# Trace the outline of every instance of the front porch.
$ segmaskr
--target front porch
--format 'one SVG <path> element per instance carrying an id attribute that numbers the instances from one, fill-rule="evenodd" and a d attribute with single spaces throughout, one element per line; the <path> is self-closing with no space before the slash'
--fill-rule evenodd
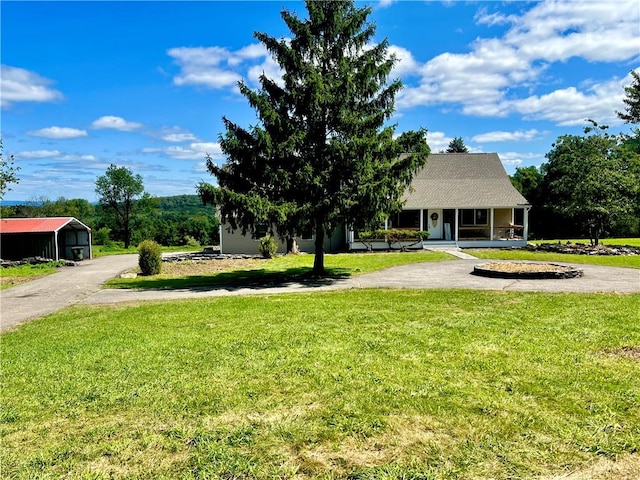
<path id="1" fill-rule="evenodd" d="M 416 249 L 443 246 L 466 248 L 488 247 L 499 248 L 526 245 L 528 233 L 528 208 L 520 207 L 510 208 L 496 207 L 494 208 L 443 208 L 403 210 L 385 222 L 385 229 L 399 229 L 429 232 L 429 238 L 421 242 L 415 241 L 410 244 L 398 245 L 398 249 Z M 387 250 L 391 247 L 385 242 L 364 242 L 358 238 L 357 232 L 348 232 L 347 244 L 350 250 Z"/>

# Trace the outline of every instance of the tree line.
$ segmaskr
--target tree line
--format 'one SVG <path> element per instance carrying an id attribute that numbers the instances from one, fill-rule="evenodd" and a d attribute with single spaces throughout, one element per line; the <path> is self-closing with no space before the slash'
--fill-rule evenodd
<path id="1" fill-rule="evenodd" d="M 3 206 L 0 211 L 0 216 L 4 218 L 21 217 L 75 217 L 92 229 L 93 243 L 101 245 L 119 244 L 123 246 L 137 245 L 144 240 L 153 240 L 162 245 L 168 246 L 195 245 L 217 245 L 219 241 L 219 223 L 214 209 L 209 206 L 205 206 L 196 194 L 165 197 L 146 197 L 133 199 L 130 212 L 129 225 L 126 230 L 110 206 L 101 203 L 93 204 L 84 199 L 69 199 L 62 197 L 52 200 L 45 197 L 35 198 L 21 205 Z"/>

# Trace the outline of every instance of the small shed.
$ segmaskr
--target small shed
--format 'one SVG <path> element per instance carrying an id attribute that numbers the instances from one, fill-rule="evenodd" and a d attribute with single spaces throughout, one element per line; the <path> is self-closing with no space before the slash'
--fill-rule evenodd
<path id="1" fill-rule="evenodd" d="M 18 260 L 23 258 L 39 256 L 56 260 L 66 259 L 73 260 L 91 259 L 91 229 L 74 217 L 51 217 L 49 218 L 10 218 L 0 219 L 0 258 L 7 260 Z"/>

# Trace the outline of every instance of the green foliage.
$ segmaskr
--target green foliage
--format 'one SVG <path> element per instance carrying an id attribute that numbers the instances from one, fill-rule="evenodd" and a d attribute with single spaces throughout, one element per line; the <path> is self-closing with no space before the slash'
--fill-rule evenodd
<path id="1" fill-rule="evenodd" d="M 160 245 L 153 241 L 149 240 L 145 240 L 139 244 L 138 248 L 139 256 L 138 264 L 143 275 L 156 275 L 161 272 L 162 264 L 162 250 Z"/>
<path id="2" fill-rule="evenodd" d="M 273 258 L 277 251 L 278 247 L 278 243 L 276 238 L 270 234 L 259 239 L 259 243 L 258 247 L 259 251 L 264 258 Z"/>
<path id="3" fill-rule="evenodd" d="M 390 246 L 395 243 L 412 240 L 421 241 L 428 239 L 430 233 L 427 231 L 421 231 L 406 229 L 398 229 L 395 228 L 391 229 L 379 229 L 371 231 L 363 231 L 358 234 L 360 240 L 368 243 L 375 240 L 381 240 L 387 242 Z"/>
<path id="4" fill-rule="evenodd" d="M 270 225 L 283 239 L 311 232 L 316 236 L 314 270 L 317 276 L 324 273 L 323 239 L 339 225 L 346 224 L 358 229 L 370 228 L 390 213 L 400 209 L 403 191 L 410 184 L 413 174 L 424 165 L 429 151 L 424 131 L 406 132 L 394 141 L 394 127 L 386 125 L 393 113 L 395 96 L 401 87 L 400 81 L 386 81 L 396 60 L 388 54 L 388 40 L 374 41 L 375 26 L 367 20 L 372 8 L 357 8 L 353 1 L 331 2 L 306 1 L 307 19 L 301 19 L 286 9 L 281 15 L 291 33 L 290 40 L 279 39 L 263 33 L 255 34 L 284 72 L 282 86 L 263 75 L 260 79 L 260 88 L 254 91 L 241 81 L 238 87 L 258 116 L 259 124 L 246 129 L 223 117 L 226 133 L 220 137 L 221 148 L 228 158 L 223 166 L 216 165 L 211 158 L 207 158 L 207 168 L 218 179 L 218 188 L 203 182 L 197 187 L 200 197 L 219 206 L 222 219 L 234 229 L 253 231 L 257 225 Z"/>
<path id="5" fill-rule="evenodd" d="M 197 248 L 201 247 L 201 246 L 200 242 L 193 237 L 187 234 L 184 238 L 184 245 L 190 248 Z"/>
<path id="6" fill-rule="evenodd" d="M 94 232 L 92 236 L 93 242 L 96 245 L 107 245 L 110 240 L 110 229 L 106 227 L 102 227 Z"/>
<path id="7" fill-rule="evenodd" d="M 446 153 L 468 153 L 468 149 L 464 142 L 462 137 L 456 137 L 450 141 L 446 150 Z"/>
<path id="8" fill-rule="evenodd" d="M 614 221 L 638 211 L 638 203 L 640 183 L 640 156 L 623 146 L 622 137 L 606 134 L 606 127 L 591 121 L 592 126 L 585 128 L 585 136 L 565 135 L 558 138 L 551 151 L 547 154 L 548 162 L 542 166 L 544 180 L 541 191 L 545 208 L 582 228 L 582 233 L 587 234 L 595 244 Z"/>
<path id="9" fill-rule="evenodd" d="M 640 73 L 632 70 L 630 73 L 632 77 L 632 84 L 624 87 L 625 93 L 625 97 L 623 101 L 626 105 L 626 112 L 621 112 L 617 111 L 616 113 L 620 119 L 624 120 L 626 123 L 635 124 L 640 124 Z"/>
<path id="10" fill-rule="evenodd" d="M 640 342 L 637 295 L 516 293 L 512 292 L 372 289 L 366 290 L 150 302 L 114 307 L 80 305 L 48 316 L 2 335 L 1 460 L 3 478 L 230 479 L 517 479 L 577 477 L 584 478 L 636 478 L 637 469 L 616 477 L 617 468 L 640 450 L 638 362 L 631 355 Z M 615 459 L 611 476 L 599 469 L 601 459 Z"/>
<path id="11" fill-rule="evenodd" d="M 2 139 L 0 139 L 0 200 L 4 199 L 4 194 L 11 189 L 8 185 L 19 183 L 19 178 L 17 177 L 17 173 L 21 167 L 15 166 L 13 155 L 9 156 L 9 160 L 5 160 L 3 153 L 3 146 Z"/>
<path id="12" fill-rule="evenodd" d="M 148 199 L 149 195 L 144 192 L 143 179 L 139 174 L 134 175 L 128 167 L 121 167 L 111 164 L 104 175 L 98 177 L 96 181 L 96 192 L 103 210 L 112 215 L 114 226 L 114 230 L 124 242 L 125 248 L 129 247 L 132 237 L 132 220 L 137 210 L 143 210 L 142 206 L 149 205 L 142 202 L 136 202 L 135 199 Z"/>

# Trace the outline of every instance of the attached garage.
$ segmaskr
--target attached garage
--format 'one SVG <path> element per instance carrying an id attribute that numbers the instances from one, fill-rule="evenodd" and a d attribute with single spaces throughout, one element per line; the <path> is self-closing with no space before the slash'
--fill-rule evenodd
<path id="1" fill-rule="evenodd" d="M 0 220 L 0 258 L 7 260 L 17 260 L 25 258 L 38 256 L 58 260 L 65 259 L 72 260 L 91 259 L 91 229 L 78 220 L 72 217 L 53 217 L 51 218 L 12 218 Z"/>

